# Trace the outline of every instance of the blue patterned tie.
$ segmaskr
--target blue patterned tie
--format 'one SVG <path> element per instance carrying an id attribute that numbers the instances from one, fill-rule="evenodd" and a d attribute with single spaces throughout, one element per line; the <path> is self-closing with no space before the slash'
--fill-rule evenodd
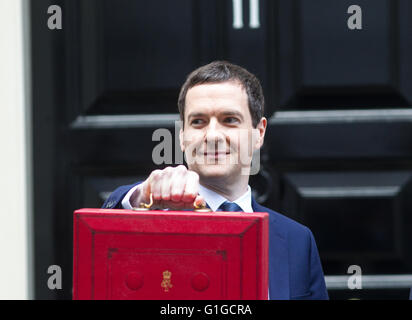
<path id="1" fill-rule="evenodd" d="M 233 202 L 226 201 L 216 210 L 218 211 L 235 212 L 243 212 L 243 211 L 239 205 Z"/>

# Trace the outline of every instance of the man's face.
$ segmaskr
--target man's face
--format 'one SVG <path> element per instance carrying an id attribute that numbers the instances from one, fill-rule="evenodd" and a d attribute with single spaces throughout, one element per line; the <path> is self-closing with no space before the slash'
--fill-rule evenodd
<path id="1" fill-rule="evenodd" d="M 266 125 L 266 119 L 262 118 L 257 128 L 253 128 L 251 115 L 249 110 L 247 93 L 238 82 L 228 80 L 228 82 L 197 85 L 188 90 L 186 97 L 184 127 L 180 132 L 180 142 L 182 151 L 185 152 L 186 161 L 190 170 L 197 172 L 201 178 L 223 178 L 243 174 L 248 176 L 252 158 L 253 152 L 262 146 Z"/>

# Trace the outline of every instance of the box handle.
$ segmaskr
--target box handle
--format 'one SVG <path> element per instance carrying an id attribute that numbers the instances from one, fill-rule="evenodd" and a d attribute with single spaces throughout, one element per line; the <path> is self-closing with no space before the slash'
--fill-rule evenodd
<path id="1" fill-rule="evenodd" d="M 142 202 L 138 208 L 135 208 L 134 206 L 133 210 L 138 211 L 149 211 L 153 204 L 153 195 L 154 194 L 150 193 L 150 203 L 148 204 Z M 208 209 L 204 203 L 203 203 L 200 205 L 196 204 L 196 202 L 193 203 L 195 209 L 193 210 L 196 212 L 212 212 L 212 211 L 209 207 Z"/>

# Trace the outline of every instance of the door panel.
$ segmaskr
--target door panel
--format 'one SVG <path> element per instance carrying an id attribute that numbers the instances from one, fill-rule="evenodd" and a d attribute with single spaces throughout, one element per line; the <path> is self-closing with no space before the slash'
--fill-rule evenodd
<path id="1" fill-rule="evenodd" d="M 278 63 L 279 73 L 279 105 L 284 109 L 299 108 L 303 109 L 314 108 L 326 109 L 351 107 L 360 108 L 404 107 L 409 106 L 412 98 L 410 81 L 412 62 L 404 55 L 412 53 L 412 46 L 408 38 L 410 34 L 411 23 L 407 12 L 411 12 L 410 4 L 405 1 L 378 0 L 372 1 L 363 0 L 356 3 L 362 10 L 362 30 L 349 30 L 347 24 L 349 6 L 354 4 L 350 1 L 331 1 L 323 0 L 314 2 L 309 0 L 279 1 L 279 57 Z"/>

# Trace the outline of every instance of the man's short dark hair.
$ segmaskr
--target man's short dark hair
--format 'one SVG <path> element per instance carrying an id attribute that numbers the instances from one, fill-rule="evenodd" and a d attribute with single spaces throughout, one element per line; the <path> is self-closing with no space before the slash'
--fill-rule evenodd
<path id="1" fill-rule="evenodd" d="M 188 76 L 180 91 L 178 102 L 178 107 L 180 115 L 182 121 L 184 121 L 185 101 L 188 90 L 197 85 L 211 83 L 217 83 L 231 81 L 235 81 L 239 82 L 248 95 L 248 104 L 252 120 L 253 127 L 256 128 L 264 114 L 264 97 L 262 88 L 260 83 L 256 76 L 239 66 L 230 63 L 226 61 L 215 61 L 193 71 Z"/>

